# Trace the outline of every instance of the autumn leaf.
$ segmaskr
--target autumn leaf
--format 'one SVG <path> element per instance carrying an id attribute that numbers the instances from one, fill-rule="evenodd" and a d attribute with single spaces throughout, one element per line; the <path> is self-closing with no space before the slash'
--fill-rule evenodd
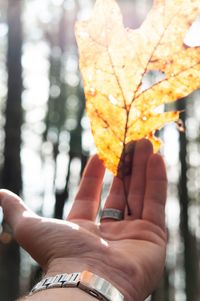
<path id="1" fill-rule="evenodd" d="M 155 0 L 153 6 L 146 19 L 138 30 L 124 28 L 121 12 L 115 0 L 97 0 L 91 20 L 77 23 L 76 32 L 80 55 L 80 68 L 83 76 L 85 93 L 87 101 L 87 111 L 90 118 L 93 135 L 99 156 L 103 161 L 106 167 L 116 175 L 123 176 L 123 162 L 125 162 L 130 142 L 143 138 L 148 138 L 153 142 L 155 150 L 159 149 L 160 141 L 154 137 L 155 130 L 162 128 L 166 123 L 179 120 L 179 112 L 166 112 L 158 114 L 155 109 L 161 105 L 169 103 L 186 96 L 200 86 L 200 47 L 189 47 L 184 44 L 184 39 L 191 25 L 200 13 L 200 7 L 199 0 Z M 149 72 L 157 70 L 163 73 L 164 77 L 149 88 L 143 90 L 142 83 L 145 75 Z"/>

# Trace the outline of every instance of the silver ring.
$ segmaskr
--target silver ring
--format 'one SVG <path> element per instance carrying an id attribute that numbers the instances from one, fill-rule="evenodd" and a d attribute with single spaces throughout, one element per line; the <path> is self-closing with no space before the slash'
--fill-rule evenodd
<path id="1" fill-rule="evenodd" d="M 124 216 L 123 211 L 117 209 L 109 208 L 105 208 L 104 210 L 103 208 L 101 219 L 112 219 L 116 220 L 120 221 L 118 220 L 123 220 Z"/>

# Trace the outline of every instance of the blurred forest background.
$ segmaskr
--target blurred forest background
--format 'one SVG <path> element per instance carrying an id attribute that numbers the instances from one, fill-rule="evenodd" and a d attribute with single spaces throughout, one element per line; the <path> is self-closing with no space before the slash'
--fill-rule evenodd
<path id="1" fill-rule="evenodd" d="M 68 212 L 79 182 L 81 174 L 89 155 L 95 150 L 90 131 L 90 126 L 85 113 L 85 100 L 78 67 L 78 56 L 74 33 L 74 20 L 87 18 L 90 13 L 94 0 L 0 0 L 0 187 L 7 188 L 20 195 L 33 210 L 42 215 L 60 218 Z M 180 100 L 177 105 L 178 109 L 183 110 L 182 118 L 187 130 L 180 134 L 175 124 L 168 125 L 161 133 L 165 143 L 162 149 L 168 168 L 169 186 L 168 200 L 166 210 L 169 238 L 165 274 L 159 288 L 149 300 L 154 301 L 200 301 L 200 188 L 200 111 L 198 102 L 200 102 L 200 92 L 196 91 L 186 99 Z M 38 274 L 37 266 L 24 251 L 20 249 L 13 239 L 9 227 L 4 224 L 5 232 L 0 234 L 0 301 L 13 301 L 19 296 L 28 292 Z M 123 11 L 125 25 L 134 28 L 138 28 L 152 4 L 151 0 L 120 0 L 119 2 Z M 200 46 L 200 17 L 192 27 L 190 34 L 190 41 L 193 45 Z M 107 189 L 108 183 L 104 185 Z M 2 212 L 0 217 L 2 221 Z"/>

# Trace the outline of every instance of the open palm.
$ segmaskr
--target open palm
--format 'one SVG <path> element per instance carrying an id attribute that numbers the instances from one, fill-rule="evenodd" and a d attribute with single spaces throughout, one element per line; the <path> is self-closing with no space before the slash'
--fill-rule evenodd
<path id="1" fill-rule="evenodd" d="M 141 140 L 136 144 L 133 161 L 132 173 L 126 180 L 128 192 L 128 200 L 131 211 L 130 217 L 127 212 L 123 186 L 121 180 L 115 178 L 105 205 L 106 208 L 115 208 L 124 211 L 124 221 L 114 221 L 110 219 L 102 220 L 100 224 L 96 224 L 95 221 L 98 210 L 104 172 L 104 168 L 96 155 L 90 160 L 85 170 L 74 204 L 66 221 L 39 217 L 26 207 L 22 200 L 15 195 L 5 190 L 0 190 L 0 203 L 3 209 L 6 221 L 11 225 L 16 239 L 22 247 L 26 249 L 41 266 L 46 274 L 51 275 L 62 273 L 79 272 L 83 270 L 88 270 L 95 273 L 111 282 L 125 295 L 125 300 L 142 301 L 150 294 L 157 284 L 162 273 L 165 259 L 166 242 L 165 219 L 164 215 L 167 183 L 165 169 L 162 158 L 158 155 L 153 153 L 151 144 L 146 140 Z"/>

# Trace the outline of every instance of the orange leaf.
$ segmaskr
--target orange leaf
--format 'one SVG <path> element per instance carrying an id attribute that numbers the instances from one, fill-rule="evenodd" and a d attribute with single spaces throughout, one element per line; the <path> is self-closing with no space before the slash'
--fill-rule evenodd
<path id="1" fill-rule="evenodd" d="M 160 142 L 154 136 L 155 130 L 162 128 L 166 123 L 179 120 L 179 112 L 156 113 L 155 109 L 162 104 L 169 103 L 186 96 L 200 86 L 200 47 L 187 47 L 184 43 L 184 38 L 192 23 L 200 13 L 199 0 L 155 0 L 152 8 L 146 19 L 139 29 L 135 30 L 124 28 L 120 10 L 115 0 L 97 0 L 94 9 L 94 13 L 89 21 L 76 23 L 76 33 L 80 55 L 80 66 L 83 77 L 85 93 L 87 101 L 87 111 L 90 118 L 93 135 L 99 156 L 103 161 L 106 167 L 116 175 L 121 175 L 121 163 L 126 161 L 126 148 L 131 141 L 135 141 L 144 137 L 149 139 L 153 142 L 155 149 L 159 148 Z M 164 78 L 147 89 L 141 89 L 144 76 L 152 69 L 164 73 Z"/>

